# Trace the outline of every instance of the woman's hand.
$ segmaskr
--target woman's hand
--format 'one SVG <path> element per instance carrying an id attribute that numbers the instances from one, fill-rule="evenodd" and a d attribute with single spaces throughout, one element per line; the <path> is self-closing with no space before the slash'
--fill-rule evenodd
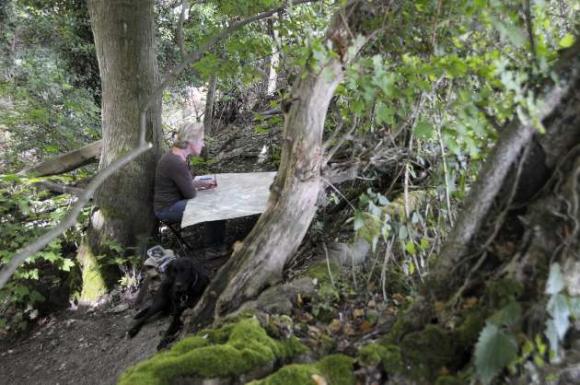
<path id="1" fill-rule="evenodd" d="M 212 178 L 207 178 L 209 179 L 202 179 L 194 180 L 194 187 L 198 190 L 206 190 L 215 188 L 217 185 L 216 181 Z"/>

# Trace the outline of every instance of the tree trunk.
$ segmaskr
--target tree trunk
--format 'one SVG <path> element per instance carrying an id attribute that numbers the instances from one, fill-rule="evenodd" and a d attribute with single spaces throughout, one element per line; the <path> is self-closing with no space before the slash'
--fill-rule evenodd
<path id="1" fill-rule="evenodd" d="M 323 64 L 313 63 L 299 79 L 293 88 L 291 101 L 286 115 L 280 168 L 272 186 L 268 206 L 250 233 L 213 280 L 194 310 L 193 319 L 189 322 L 192 327 L 201 322 L 207 322 L 236 310 L 244 301 L 254 298 L 265 288 L 281 279 L 283 268 L 288 259 L 298 248 L 315 214 L 317 198 L 321 188 L 321 167 L 323 162 L 322 137 L 327 108 L 337 86 L 342 78 L 348 45 L 353 43 L 344 29 L 347 16 L 336 17 L 327 34 L 329 40 L 333 43 L 334 55 L 329 54 L 328 61 Z"/>
<path id="2" fill-rule="evenodd" d="M 216 96 L 217 81 L 217 77 L 214 73 L 209 80 L 204 116 L 204 124 L 205 134 L 209 136 L 212 135 L 213 127 L 214 123 L 213 122 L 214 108 Z"/>
<path id="3" fill-rule="evenodd" d="M 274 43 L 273 51 L 268 61 L 269 73 L 267 85 L 267 95 L 273 95 L 277 88 L 277 68 L 280 60 L 279 41 L 278 33 L 274 26 L 274 22 L 272 18 L 267 20 L 268 27 L 268 31 Z M 278 17 L 282 17 L 279 13 Z"/>
<path id="4" fill-rule="evenodd" d="M 140 108 L 150 96 L 159 81 L 156 55 L 153 0 L 89 0 L 89 7 L 102 85 L 102 126 L 103 146 L 100 162 L 101 169 L 139 144 L 139 118 Z M 127 247 L 135 246 L 141 238 L 149 236 L 155 223 L 152 208 L 152 199 L 155 167 L 159 156 L 159 146 L 161 135 L 161 99 L 152 104 L 147 116 L 146 139 L 154 148 L 126 166 L 108 179 L 95 194 L 96 209 L 92 216 L 89 238 L 92 247 L 96 248 L 111 240 Z"/>

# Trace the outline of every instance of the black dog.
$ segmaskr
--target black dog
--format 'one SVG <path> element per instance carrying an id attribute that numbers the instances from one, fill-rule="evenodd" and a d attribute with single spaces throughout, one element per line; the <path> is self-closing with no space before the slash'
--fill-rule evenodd
<path id="1" fill-rule="evenodd" d="M 195 267 L 194 262 L 188 258 L 178 258 L 168 264 L 164 277 L 159 290 L 155 296 L 151 305 L 142 310 L 135 315 L 136 323 L 128 330 L 128 335 L 131 339 L 138 333 L 147 320 L 158 313 L 171 314 L 173 318 L 169 327 L 165 333 L 163 338 L 157 348 L 162 349 L 172 342 L 174 336 L 182 326 L 181 315 L 186 308 L 194 306 L 202 295 L 209 282 L 207 275 Z"/>

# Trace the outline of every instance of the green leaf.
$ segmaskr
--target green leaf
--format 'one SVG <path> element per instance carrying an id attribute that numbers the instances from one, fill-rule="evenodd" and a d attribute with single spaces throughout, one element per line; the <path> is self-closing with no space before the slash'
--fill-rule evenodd
<path id="1" fill-rule="evenodd" d="M 520 321 L 521 315 L 521 308 L 520 304 L 512 300 L 510 303 L 499 310 L 495 314 L 494 313 L 490 319 L 491 322 L 500 327 L 503 326 L 511 326 L 515 324 Z"/>
<path id="2" fill-rule="evenodd" d="M 376 120 L 378 124 L 387 123 L 385 124 L 393 125 L 394 123 L 394 111 L 383 103 L 382 102 L 378 102 L 376 108 Z"/>
<path id="3" fill-rule="evenodd" d="M 356 231 L 360 229 L 364 226 L 364 219 L 361 214 L 357 214 L 354 219 L 354 230 Z"/>
<path id="4" fill-rule="evenodd" d="M 414 242 L 411 240 L 407 242 L 405 246 L 405 249 L 409 254 L 414 255 L 416 254 L 416 250 Z"/>
<path id="5" fill-rule="evenodd" d="M 516 340 L 513 335 L 502 330 L 496 325 L 492 323 L 487 323 L 485 328 L 481 332 L 479 339 L 475 347 L 475 363 L 477 375 L 485 385 L 490 384 L 492 380 L 497 374 L 517 357 L 518 348 Z"/>
<path id="6" fill-rule="evenodd" d="M 408 230 L 406 226 L 405 225 L 401 225 L 399 228 L 399 233 L 398 235 L 400 240 L 402 241 L 406 239 L 407 239 L 408 235 Z"/>
<path id="7" fill-rule="evenodd" d="M 433 135 L 433 129 L 432 125 L 425 121 L 421 120 L 416 124 L 414 128 L 414 132 L 417 137 L 421 139 L 430 139 Z"/>
<path id="8" fill-rule="evenodd" d="M 546 285 L 546 294 L 554 295 L 562 291 L 565 285 L 565 284 L 560 266 L 558 263 L 553 263 L 550 268 L 550 271 L 547 284 Z"/>
<path id="9" fill-rule="evenodd" d="M 559 340 L 558 335 L 554 321 L 551 319 L 546 322 L 546 329 L 545 334 L 549 342 L 551 352 L 556 355 L 556 358 L 558 356 L 559 346 Z"/>
<path id="10" fill-rule="evenodd" d="M 571 47 L 574 43 L 575 39 L 573 35 L 569 33 L 568 33 L 561 39 L 560 40 L 558 44 L 560 48 L 567 48 Z"/>

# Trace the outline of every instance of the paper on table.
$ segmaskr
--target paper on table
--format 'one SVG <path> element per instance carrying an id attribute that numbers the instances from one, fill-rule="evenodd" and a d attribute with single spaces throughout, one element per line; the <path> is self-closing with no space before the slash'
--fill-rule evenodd
<path id="1" fill-rule="evenodd" d="M 182 228 L 204 222 L 225 219 L 229 219 L 262 213 L 265 210 L 269 195 L 269 188 L 273 181 L 276 172 L 258 172 L 256 173 L 238 173 L 216 174 L 218 187 L 213 189 L 198 191 L 196 197 L 188 201 L 181 224 Z M 196 178 L 212 177 L 212 175 L 197 176 Z"/>

